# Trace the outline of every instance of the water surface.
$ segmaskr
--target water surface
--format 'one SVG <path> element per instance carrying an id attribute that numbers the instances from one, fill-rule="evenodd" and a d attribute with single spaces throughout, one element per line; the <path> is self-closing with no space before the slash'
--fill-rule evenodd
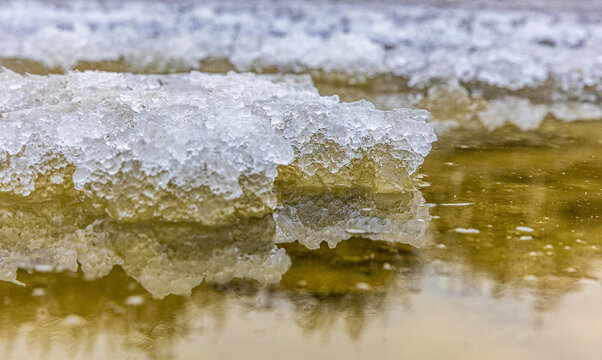
<path id="1" fill-rule="evenodd" d="M 224 285 L 201 285 L 188 297 L 171 296 L 157 301 L 117 267 L 105 278 L 87 282 L 80 273 L 19 273 L 19 278 L 27 287 L 0 283 L 2 319 L 0 325 L 3 352 L 10 358 L 222 358 L 329 358 L 334 356 L 349 358 L 499 358 L 594 359 L 602 349 L 595 340 L 602 329 L 600 320 L 602 224 L 600 220 L 602 163 L 599 125 L 595 122 L 564 123 L 548 118 L 538 130 L 519 132 L 511 124 L 491 132 L 479 127 L 452 130 L 442 134 L 420 171 L 421 191 L 432 210 L 426 245 L 421 248 L 352 238 L 331 249 L 324 245 L 315 252 L 296 244 L 284 244 L 293 264 L 279 285 L 267 286 L 241 280 Z"/>
<path id="2" fill-rule="evenodd" d="M 438 139 L 417 172 L 409 176 L 400 165 L 383 172 L 389 182 L 374 184 L 375 163 L 361 161 L 341 175 L 330 177 L 324 168 L 317 178 L 300 176 L 297 167 L 274 162 L 270 182 L 246 179 L 249 190 L 225 222 L 199 222 L 195 217 L 167 217 L 150 201 L 141 214 L 106 210 L 73 187 L 74 166 L 65 166 L 61 179 L 43 175 L 39 182 L 45 185 L 27 197 L 5 191 L 0 194 L 0 277 L 11 279 L 5 268 L 18 269 L 16 283 L 0 282 L 0 353 L 3 359 L 598 359 L 602 352 L 602 107 L 598 56 L 600 46 L 599 2 L 534 1 L 505 3 L 432 0 L 425 6 L 409 1 L 348 5 L 347 3 L 280 2 L 266 9 L 248 4 L 210 2 L 172 6 L 163 2 L 9 2 L 0 6 L 0 65 L 22 74 L 65 74 L 68 70 L 168 74 L 177 85 L 192 69 L 221 74 L 231 70 L 272 74 L 269 81 L 314 84 L 321 95 L 337 95 L 346 103 L 364 98 L 380 109 L 423 108 L 431 112 Z M 55 103 L 40 111 L 78 113 L 82 108 L 69 86 L 88 76 L 111 79 L 99 73 L 65 75 L 75 81 L 54 80 Z M 85 89 L 99 102 L 130 105 L 138 100 L 132 90 L 111 93 L 91 81 Z M 52 98 L 36 94 L 21 101 L 0 94 L 0 106 L 19 106 Z M 232 74 L 232 86 L 242 93 L 261 82 L 250 74 L 244 82 Z M 138 81 L 163 92 L 165 76 Z M 369 222 L 381 231 L 348 226 L 352 220 Z M 62 272 L 43 262 L 64 259 Z M 350 110 L 377 113 L 365 102 Z M 49 78 L 38 78 L 36 88 L 41 95 Z M 189 200 L 168 209 L 178 216 Z M 176 87 L 171 95 L 191 100 Z M 303 51 L 290 51 L 290 44 L 304 45 Z M 186 198 L 187 192 L 173 191 L 175 199 Z M 320 158 L 328 165 L 338 152 Z M 152 187 L 139 192 L 154 199 Z M 70 240 L 90 240 L 69 248 Z M 77 258 L 64 247 L 87 255 Z M 17 114 L 27 120 L 33 117 L 26 111 Z"/>

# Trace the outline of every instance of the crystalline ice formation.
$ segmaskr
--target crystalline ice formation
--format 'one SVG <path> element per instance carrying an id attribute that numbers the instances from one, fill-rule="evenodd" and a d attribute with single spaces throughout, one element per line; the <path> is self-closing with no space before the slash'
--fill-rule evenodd
<path id="1" fill-rule="evenodd" d="M 425 109 L 431 113 L 436 131 L 440 133 L 458 126 L 471 124 L 476 119 L 489 130 L 493 130 L 507 123 L 513 124 L 522 130 L 528 130 L 537 129 L 548 115 L 562 121 L 569 122 L 579 120 L 602 120 L 602 103 L 593 103 L 585 101 L 569 101 L 565 100 L 540 102 L 525 96 L 512 96 L 508 95 L 494 96 L 487 96 L 475 91 L 470 92 L 464 87 L 455 82 L 434 85 L 424 92 L 390 92 L 380 93 L 360 92 L 351 90 L 349 95 L 342 90 L 341 95 L 343 99 L 363 97 L 369 100 L 379 109 L 389 109 L 401 106 L 405 107 Z"/>
<path id="2" fill-rule="evenodd" d="M 280 166 L 289 180 L 323 186 L 364 186 L 380 192 L 392 187 L 404 188 L 408 174 L 413 173 L 428 153 L 435 138 L 426 112 L 406 109 L 385 112 L 377 110 L 368 102 L 340 103 L 337 97 L 321 97 L 311 85 L 290 81 L 272 81 L 267 78 L 249 74 L 208 75 L 195 72 L 183 75 L 151 76 L 90 72 L 51 76 L 22 76 L 6 70 L 0 76 L 0 190 L 26 195 L 36 188 L 38 182 L 59 183 L 67 180 L 92 198 L 97 206 L 105 207 L 111 217 L 123 221 L 159 219 L 171 221 L 195 221 L 207 225 L 224 223 L 234 218 L 267 214 L 277 205 L 272 185 Z"/>
<path id="3" fill-rule="evenodd" d="M 80 62 L 124 61 L 135 70 L 167 71 L 197 69 L 201 60 L 225 59 L 237 70 L 256 70 L 276 68 L 282 71 L 318 70 L 327 73 L 341 73 L 360 77 L 380 74 L 395 75 L 406 79 L 411 87 L 424 87 L 439 81 L 457 80 L 463 83 L 495 88 L 510 92 L 528 88 L 538 89 L 538 96 L 576 98 L 594 103 L 600 100 L 602 69 L 602 22 L 596 11 L 587 11 L 587 4 L 582 2 L 572 9 L 547 7 L 545 11 L 528 10 L 528 5 L 515 9 L 491 8 L 468 6 L 453 8 L 370 2 L 366 3 L 281 1 L 226 2 L 214 1 L 172 3 L 160 1 L 99 2 L 95 1 L 52 2 L 34 1 L 5 1 L 0 7 L 0 58 L 37 60 L 50 68 L 68 69 Z"/>
<path id="4" fill-rule="evenodd" d="M 323 240 L 333 247 L 341 241 L 356 236 L 372 239 L 406 243 L 420 247 L 425 240 L 424 232 L 430 218 L 421 194 L 415 190 L 394 194 L 372 194 L 356 191 L 336 191 L 330 194 L 281 197 L 283 204 L 272 216 L 239 220 L 224 226 L 208 227 L 193 223 L 154 222 L 120 223 L 108 218 L 72 188 L 54 192 L 55 198 L 42 200 L 44 192 L 35 191 L 29 198 L 7 193 L 0 195 L 0 202 L 3 206 L 0 212 L 0 280 L 9 281 L 19 284 L 16 273 L 19 268 L 31 271 L 76 271 L 79 266 L 87 278 L 94 279 L 105 276 L 116 265 L 121 266 L 126 273 L 137 281 L 155 297 L 162 298 L 170 294 L 187 294 L 201 282 L 224 283 L 236 278 L 253 279 L 263 284 L 278 282 L 291 265 L 291 260 L 284 249 L 278 249 L 274 244 L 297 241 L 310 249 L 318 248 Z"/>
<path id="5" fill-rule="evenodd" d="M 116 264 L 157 297 L 188 292 L 203 281 L 226 282 L 234 278 L 248 278 L 264 283 L 276 283 L 292 264 L 288 255 L 274 244 L 295 241 L 314 249 L 324 240 L 331 246 L 352 236 L 422 245 L 424 229 L 429 219 L 421 194 L 415 190 L 411 176 L 426 156 L 435 137 L 426 111 L 411 110 L 379 111 L 367 102 L 341 103 L 337 97 L 321 97 L 313 86 L 300 78 L 246 74 L 210 75 L 197 73 L 170 75 L 139 75 L 91 72 L 44 76 L 24 76 L 4 69 L 0 78 L 0 279 L 16 282 L 17 269 L 46 271 L 79 269 L 91 279 L 106 275 Z"/>

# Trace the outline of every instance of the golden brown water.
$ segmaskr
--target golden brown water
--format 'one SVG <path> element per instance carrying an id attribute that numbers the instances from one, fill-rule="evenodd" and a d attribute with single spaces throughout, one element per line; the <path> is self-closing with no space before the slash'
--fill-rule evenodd
<path id="1" fill-rule="evenodd" d="M 400 168 L 402 193 L 367 191 L 361 187 L 315 187 L 327 174 L 305 180 L 290 167 L 280 167 L 275 186 L 278 203 L 292 206 L 318 199 L 318 208 L 336 209 L 323 219 L 304 208 L 302 228 L 319 229 L 335 224 L 346 208 L 376 211 L 379 218 L 403 221 L 422 220 L 428 227 L 424 244 L 419 247 L 353 237 L 330 249 L 325 242 L 315 251 L 297 243 L 278 244 L 290 257 L 291 266 L 276 285 L 263 285 L 251 280 L 237 280 L 222 284 L 202 283 L 188 296 L 165 295 L 176 292 L 184 294 L 209 273 L 219 280 L 224 261 L 211 261 L 234 248 L 245 254 L 263 254 L 273 249 L 276 230 L 270 209 L 254 202 L 253 192 L 245 196 L 232 223 L 202 226 L 194 222 L 161 222 L 148 219 L 122 223 L 109 216 L 120 209 L 93 205 L 70 181 L 74 168 L 65 168 L 65 182 L 56 184 L 48 174 L 39 179 L 43 186 L 26 198 L 8 191 L 0 191 L 0 278 L 11 279 L 6 260 L 28 264 L 27 259 L 54 253 L 42 251 L 77 239 L 85 227 L 89 240 L 67 248 L 91 254 L 78 258 L 81 271 L 55 273 L 42 265 L 37 272 L 18 271 L 18 284 L 0 281 L 0 360 L 9 359 L 398 359 L 602 359 L 602 121 L 599 109 L 599 84 L 588 83 L 578 97 L 569 96 L 570 103 L 548 104 L 566 89 L 550 79 L 542 85 L 518 90 L 475 81 L 412 87 L 407 79 L 388 74 L 362 76 L 318 70 L 299 70 L 308 74 L 322 95 L 338 95 L 343 101 L 368 100 L 383 109 L 403 107 L 428 109 L 442 132 L 418 173 L 410 180 Z M 601 0 L 579 2 L 560 0 L 499 1 L 481 0 L 412 0 L 405 3 L 491 9 L 491 28 L 507 23 L 495 21 L 495 9 L 526 9 L 515 16 L 517 24 L 529 20 L 529 11 L 560 15 L 550 24 L 534 23 L 543 37 L 532 39 L 560 58 L 573 54 L 596 56 L 595 51 L 579 52 L 598 27 L 576 27 L 602 9 Z M 115 60 L 67 62 L 74 71 L 94 70 L 153 74 L 197 70 L 219 74 L 240 68 L 226 59 L 207 58 L 196 65 L 156 53 L 159 63 L 133 63 L 123 57 Z M 28 41 L 19 50 L 6 54 L 0 48 L 0 66 L 18 72 L 44 75 L 64 73 L 66 69 L 37 60 L 10 57 L 28 53 Z M 70 24 L 46 23 L 43 11 L 40 24 L 22 24 L 18 16 L 14 28 L 26 33 L 37 26 L 55 34 Z M 349 172 L 350 183 L 374 183 L 369 164 L 360 164 Z M 547 63 L 533 54 L 513 54 L 512 47 L 500 47 L 512 65 L 514 58 L 532 60 L 526 67 Z M 48 45 L 42 35 L 44 51 L 56 58 L 70 36 Z M 251 66 L 252 71 L 278 74 L 281 69 L 268 63 Z M 502 107 L 493 123 L 478 120 L 484 111 Z M 428 35 L 447 30 L 429 23 L 427 11 L 424 28 Z M 504 113 L 505 100 L 509 117 L 519 126 L 496 123 Z M 561 16 L 572 12 L 581 19 L 568 27 Z M 465 62 L 470 55 L 468 50 L 442 63 Z M 578 78 L 596 73 L 586 68 L 565 73 Z M 521 99 L 530 105 L 525 111 L 512 112 Z M 8 32 L 1 37 L 27 40 L 26 35 Z M 502 57 L 494 72 L 507 76 Z M 425 44 L 441 51 L 434 34 Z M 564 33 L 557 39 L 571 43 L 570 49 L 554 40 L 556 31 Z M 423 196 L 432 218 L 424 220 Z M 144 14 L 128 14 L 144 23 Z M 592 121 L 562 122 L 573 117 Z M 424 238 L 418 235 L 413 243 L 422 245 Z M 313 237 L 319 241 L 327 230 Z"/>
<path id="2" fill-rule="evenodd" d="M 308 359 L 346 358 L 411 359 L 597 359 L 602 351 L 602 344 L 597 340 L 602 332 L 602 221 L 602 140 L 599 121 L 566 123 L 547 118 L 538 130 L 522 131 L 508 125 L 491 132 L 476 124 L 443 133 L 421 169 L 422 194 L 432 206 L 427 244 L 422 249 L 356 238 L 341 243 L 337 248 L 312 251 L 295 244 L 283 245 L 292 259 L 292 266 L 278 286 L 260 286 L 253 282 L 238 281 L 224 285 L 203 285 L 195 289 L 190 297 L 170 296 L 157 301 L 118 267 L 100 280 L 86 281 L 80 273 L 19 273 L 19 278 L 27 287 L 0 282 L 0 351 L 6 359 L 45 358 L 49 359 L 166 358 L 189 359 Z"/>

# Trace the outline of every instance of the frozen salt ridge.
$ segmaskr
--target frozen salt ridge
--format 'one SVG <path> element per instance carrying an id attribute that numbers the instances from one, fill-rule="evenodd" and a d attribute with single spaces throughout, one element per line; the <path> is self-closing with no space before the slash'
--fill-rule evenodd
<path id="1" fill-rule="evenodd" d="M 236 218 L 269 213 L 277 206 L 272 184 L 283 166 L 290 170 L 288 177 L 322 186 L 366 186 L 383 192 L 387 186 L 404 188 L 408 175 L 416 170 L 430 150 L 435 137 L 426 112 L 417 110 L 378 111 L 369 102 L 341 103 L 337 97 L 321 97 L 311 85 L 285 78 L 277 80 L 250 74 L 209 75 L 198 73 L 159 76 L 90 72 L 48 76 L 24 76 L 5 70 L 0 75 L 0 190 L 26 195 L 34 191 L 38 182 L 45 184 L 71 182 L 106 210 L 112 218 L 127 221 L 158 219 L 173 221 L 195 221 L 207 225 L 224 223 Z"/>
<path id="2" fill-rule="evenodd" d="M 509 95 L 490 98 L 476 92 L 471 92 L 456 82 L 431 86 L 425 93 L 399 92 L 379 94 L 365 94 L 367 98 L 379 109 L 388 109 L 396 107 L 420 108 L 428 110 L 432 115 L 437 132 L 442 133 L 450 129 L 470 122 L 476 118 L 491 131 L 508 123 L 514 125 L 523 130 L 530 130 L 537 129 L 548 115 L 556 119 L 567 122 L 579 120 L 602 120 L 602 103 L 593 103 L 585 101 L 564 101 L 536 102 L 526 97 Z"/>
<path id="3" fill-rule="evenodd" d="M 530 130 L 537 129 L 549 113 L 556 118 L 568 122 L 578 120 L 602 120 L 602 107 L 598 104 L 575 102 L 547 104 L 533 104 L 527 99 L 510 96 L 507 96 L 490 102 L 486 109 L 477 113 L 478 117 L 481 121 L 488 129 L 492 130 L 501 126 L 507 123 L 513 124 L 523 130 Z"/>
<path id="4" fill-rule="evenodd" d="M 497 88 L 510 93 L 526 89 L 544 89 L 549 100 L 573 99 L 593 103 L 600 102 L 602 80 L 602 19 L 597 12 L 587 12 L 587 4 L 569 9 L 549 8 L 545 10 L 509 9 L 480 7 L 448 8 L 414 5 L 370 3 L 261 1 L 229 2 L 215 1 L 171 3 L 158 1 L 99 2 L 89 1 L 72 1 L 56 4 L 40 1 L 6 1 L 0 7 L 0 58 L 27 59 L 39 62 L 50 68 L 68 69 L 83 61 L 91 62 L 124 60 L 132 70 L 170 71 L 196 69 L 205 59 L 225 59 L 237 70 L 258 70 L 269 68 L 296 72 L 312 70 L 328 73 L 341 73 L 360 78 L 382 74 L 403 77 L 411 88 L 425 88 L 436 83 L 452 80 L 467 84 Z"/>

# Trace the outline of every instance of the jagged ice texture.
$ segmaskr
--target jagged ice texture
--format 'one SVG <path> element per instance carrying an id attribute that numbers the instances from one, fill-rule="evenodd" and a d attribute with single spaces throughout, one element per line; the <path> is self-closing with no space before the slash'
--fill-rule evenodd
<path id="1" fill-rule="evenodd" d="M 90 72 L 45 76 L 24 76 L 5 70 L 0 75 L 0 190 L 26 195 L 35 190 L 37 179 L 45 175 L 53 183 L 61 183 L 73 171 L 71 178 L 76 189 L 83 191 L 103 206 L 114 219 L 135 221 L 149 219 L 197 221 L 207 225 L 222 223 L 237 215 L 262 215 L 277 206 L 272 187 L 280 166 L 293 167 L 298 178 L 319 178 L 322 185 L 335 186 L 350 180 L 350 170 L 369 162 L 374 180 L 385 178 L 384 182 L 395 182 L 414 172 L 430 150 L 435 137 L 426 111 L 408 110 L 378 111 L 369 102 L 341 103 L 336 96 L 322 98 L 313 86 L 292 81 L 271 81 L 265 77 L 249 74 L 210 75 L 194 72 L 188 74 L 161 76 Z"/>

